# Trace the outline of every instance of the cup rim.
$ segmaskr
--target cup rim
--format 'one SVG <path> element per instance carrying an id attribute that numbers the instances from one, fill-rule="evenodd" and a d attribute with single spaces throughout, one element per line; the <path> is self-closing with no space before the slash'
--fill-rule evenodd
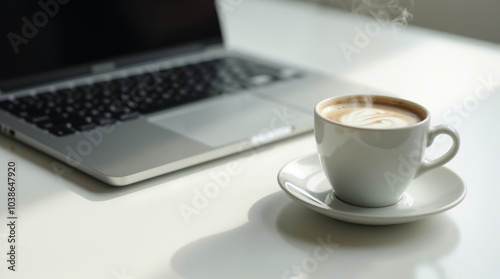
<path id="1" fill-rule="evenodd" d="M 351 94 L 349 95 L 345 95 L 330 97 L 323 100 L 317 103 L 314 109 L 314 114 L 318 117 L 327 122 L 333 124 L 348 128 L 360 130 L 379 131 L 392 131 L 410 129 L 424 125 L 430 120 L 430 113 L 428 109 L 422 105 L 407 99 L 385 95 L 373 94 Z M 402 101 L 412 106 L 415 106 L 425 112 L 425 118 L 419 122 L 415 124 L 409 126 L 388 128 L 384 128 L 362 127 L 349 125 L 333 121 L 327 118 L 320 114 L 318 110 L 321 105 L 325 103 L 340 99 L 366 97 L 368 96 L 371 97 L 386 98 L 398 101 Z"/>

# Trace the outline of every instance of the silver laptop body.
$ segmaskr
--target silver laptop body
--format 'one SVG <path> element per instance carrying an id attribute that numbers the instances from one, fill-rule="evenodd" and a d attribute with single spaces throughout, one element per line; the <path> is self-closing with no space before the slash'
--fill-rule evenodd
<path id="1" fill-rule="evenodd" d="M 186 65 L 190 65 L 227 57 L 242 59 L 279 69 L 280 80 L 271 82 L 267 75 L 256 76 L 251 79 L 255 86 L 173 107 L 165 110 L 140 115 L 132 119 L 114 122 L 63 136 L 57 136 L 4 109 L 0 109 L 0 130 L 7 135 L 31 146 L 106 183 L 117 186 L 123 186 L 221 157 L 312 130 L 313 126 L 312 113 L 314 105 L 322 99 L 335 95 L 351 93 L 364 93 L 361 88 L 293 67 L 225 49 L 221 38 L 214 40 L 204 40 L 200 42 L 190 42 L 166 49 L 156 56 L 142 53 L 110 59 L 100 59 L 99 63 L 86 65 L 87 72 L 63 76 L 59 70 L 56 75 L 49 71 L 44 72 L 44 79 L 32 74 L 20 79 L 30 86 L 10 86 L 16 83 L 16 79 L 0 77 L 0 103 L 22 97 L 78 87 L 146 73 L 153 82 L 147 85 L 154 90 L 155 82 L 163 80 L 162 71 Z M 33 16 L 39 9 L 49 15 L 46 26 L 37 27 L 39 33 L 43 33 L 52 20 L 56 21 L 73 3 L 51 1 L 52 5 L 34 7 Z M 12 19 L 21 29 L 7 32 L 23 37 L 23 28 L 28 31 L 30 20 L 36 19 L 27 12 L 26 20 Z M 11 51 L 13 39 L 19 38 L 12 35 L 1 51 Z M 213 5 L 199 4 L 206 1 L 185 1 L 192 5 L 215 9 Z M 20 53 L 30 44 L 14 40 Z M 71 65 L 68 73 L 83 67 Z M 118 104 L 128 101 L 114 98 Z M 164 1 L 166 6 L 172 1 Z M 133 63 L 120 63 L 125 60 Z M 176 25 L 175 21 L 167 23 Z"/>

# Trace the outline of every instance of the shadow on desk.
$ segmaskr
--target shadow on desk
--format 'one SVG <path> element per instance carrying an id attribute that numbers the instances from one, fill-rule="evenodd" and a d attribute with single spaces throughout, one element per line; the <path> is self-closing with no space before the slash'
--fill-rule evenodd
<path id="1" fill-rule="evenodd" d="M 368 226 L 351 224 L 335 220 L 321 215 L 293 202 L 280 192 L 268 196 L 258 201 L 249 211 L 249 222 L 232 230 L 195 241 L 177 251 L 171 263 L 176 272 L 183 278 L 416 278 L 419 272 L 424 272 L 434 278 L 450 278 L 441 268 L 440 259 L 453 250 L 459 241 L 459 232 L 453 221 L 444 214 L 424 220 L 405 224 L 386 226 Z M 160 279 L 162 274 L 155 274 Z"/>

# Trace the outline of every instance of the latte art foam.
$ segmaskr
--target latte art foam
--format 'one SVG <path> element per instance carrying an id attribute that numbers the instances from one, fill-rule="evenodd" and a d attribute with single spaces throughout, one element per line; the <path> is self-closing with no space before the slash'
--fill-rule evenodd
<path id="1" fill-rule="evenodd" d="M 417 110 L 413 110 L 400 104 L 396 105 L 380 103 L 380 101 L 363 106 L 357 103 L 338 103 L 330 105 L 325 105 L 320 111 L 322 116 L 328 119 L 345 125 L 367 128 L 396 128 L 414 125 L 425 118 Z"/>
<path id="2" fill-rule="evenodd" d="M 401 115 L 395 116 L 395 112 L 392 112 L 378 109 L 370 108 L 359 108 L 361 109 L 356 109 L 347 114 L 345 114 L 341 117 L 339 122 L 346 125 L 356 126 L 360 127 L 379 128 L 394 128 L 408 126 L 412 124 L 407 121 L 406 117 L 401 117 Z"/>

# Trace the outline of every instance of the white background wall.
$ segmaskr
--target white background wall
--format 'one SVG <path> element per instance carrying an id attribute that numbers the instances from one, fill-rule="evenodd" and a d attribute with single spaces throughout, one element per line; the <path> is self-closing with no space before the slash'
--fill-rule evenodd
<path id="1" fill-rule="evenodd" d="M 409 12 L 413 14 L 413 18 L 408 24 L 475 38 L 500 44 L 500 0 L 401 0 L 370 0 L 377 2 L 384 2 L 390 1 L 395 2 L 399 2 L 402 6 L 407 8 Z M 354 1 L 362 1 L 360 0 L 304 0 L 323 4 L 332 7 L 350 12 Z"/>

